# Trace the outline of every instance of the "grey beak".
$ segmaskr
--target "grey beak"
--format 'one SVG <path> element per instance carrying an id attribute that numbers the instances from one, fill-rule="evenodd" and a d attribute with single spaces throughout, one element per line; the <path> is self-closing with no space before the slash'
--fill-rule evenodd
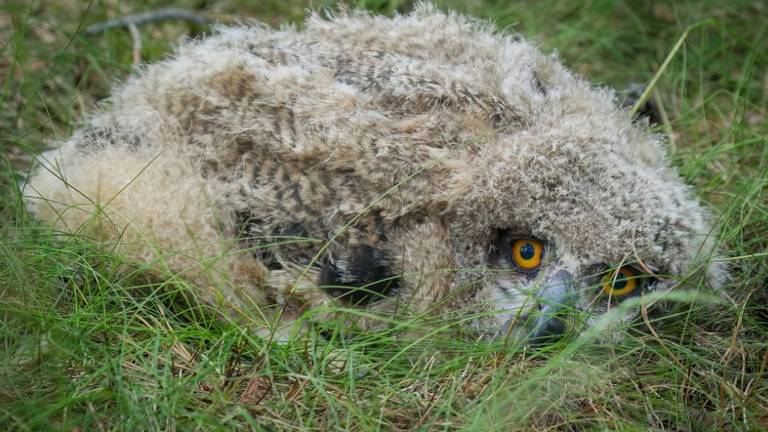
<path id="1" fill-rule="evenodd" d="M 539 296 L 539 313 L 535 317 L 532 328 L 526 339 L 526 345 L 539 346 L 547 343 L 563 335 L 567 327 L 561 316 L 573 306 L 575 299 L 574 280 L 570 273 L 561 270 L 548 279 L 546 287 Z"/>

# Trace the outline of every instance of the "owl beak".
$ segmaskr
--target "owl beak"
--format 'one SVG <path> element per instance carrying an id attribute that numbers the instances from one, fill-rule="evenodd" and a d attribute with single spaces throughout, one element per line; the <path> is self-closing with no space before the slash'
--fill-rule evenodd
<path id="1" fill-rule="evenodd" d="M 539 295 L 539 313 L 535 316 L 532 328 L 526 339 L 526 344 L 530 346 L 540 346 L 551 342 L 564 334 L 566 329 L 566 325 L 561 316 L 573 307 L 575 299 L 574 279 L 571 274 L 566 271 L 561 270 L 548 279 L 546 287 Z"/>

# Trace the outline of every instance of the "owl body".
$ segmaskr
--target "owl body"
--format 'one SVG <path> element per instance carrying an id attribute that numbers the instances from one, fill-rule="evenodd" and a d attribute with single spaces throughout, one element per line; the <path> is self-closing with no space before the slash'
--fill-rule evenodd
<path id="1" fill-rule="evenodd" d="M 471 328 L 487 333 L 520 328 L 530 333 L 555 321 L 525 320 L 534 313 L 566 304 L 598 317 L 617 300 L 600 289 L 603 275 L 631 264 L 637 273 L 638 296 L 692 270 L 699 256 L 712 253 L 707 215 L 666 160 L 664 146 L 643 124 L 634 124 L 609 90 L 594 88 L 519 36 L 496 32 L 490 25 L 422 5 L 409 15 L 385 18 L 352 11 L 327 18 L 311 15 L 303 30 L 255 25 L 221 28 L 212 37 L 183 44 L 174 55 L 135 74 L 67 140 L 41 157 L 41 165 L 23 188 L 31 214 L 59 228 L 113 244 L 119 253 L 175 271 L 191 281 L 199 297 L 243 317 L 294 320 L 309 309 L 337 305 L 364 308 L 384 318 L 364 325 L 389 322 L 407 311 L 476 317 L 466 320 Z M 722 270 L 708 264 L 699 270 L 715 282 Z"/>

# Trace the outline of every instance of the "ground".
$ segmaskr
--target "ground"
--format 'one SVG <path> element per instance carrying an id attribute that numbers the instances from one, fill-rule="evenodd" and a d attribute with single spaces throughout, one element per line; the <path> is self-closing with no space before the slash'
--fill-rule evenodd
<path id="1" fill-rule="evenodd" d="M 672 160 L 703 202 L 718 214 L 718 231 L 732 275 L 725 298 L 715 305 L 684 296 L 670 318 L 630 333 L 624 341 L 611 346 L 586 343 L 554 346 L 542 352 L 511 350 L 498 343 L 457 339 L 439 327 L 415 337 L 406 332 L 345 333 L 338 331 L 315 332 L 278 345 L 253 336 L 241 323 L 223 320 L 194 302 L 184 281 L 172 273 L 159 276 L 131 267 L 83 237 L 62 235 L 40 226 L 26 215 L 15 185 L 26 174 L 31 157 L 74 129 L 79 119 L 109 93 L 110 85 L 129 76 L 135 55 L 143 63 L 162 58 L 181 37 L 202 35 L 208 27 L 175 21 L 141 27 L 142 50 L 135 52 L 130 35 L 122 28 L 88 36 L 83 31 L 90 24 L 167 5 L 159 0 L 128 2 L 63 0 L 55 2 L 9 0 L 0 5 L 0 244 L 0 430 L 308 429 L 408 430 L 763 430 L 768 428 L 768 123 L 768 4 L 761 1 L 628 2 L 496 1 L 444 1 L 437 4 L 484 18 L 531 38 L 546 52 L 558 51 L 565 63 L 597 84 L 623 88 L 632 82 L 646 83 L 658 76 L 652 99 L 661 110 L 660 132 L 667 134 Z M 300 23 L 306 9 L 334 3 L 267 0 L 259 2 L 188 0 L 173 3 L 223 23 L 251 17 L 273 25 Z M 355 4 L 384 14 L 409 9 L 410 0 L 360 0 Z M 656 73 L 686 28 L 695 25 L 664 71 Z"/>

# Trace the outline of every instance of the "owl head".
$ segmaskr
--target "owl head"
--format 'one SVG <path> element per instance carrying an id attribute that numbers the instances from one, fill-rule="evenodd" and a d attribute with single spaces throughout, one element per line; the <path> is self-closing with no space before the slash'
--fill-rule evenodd
<path id="1" fill-rule="evenodd" d="M 725 276 L 721 264 L 713 263 L 714 241 L 708 215 L 667 160 L 662 139 L 649 131 L 647 121 L 633 121 L 627 110 L 621 107 L 612 91 L 592 88 L 552 59 L 533 52 L 528 87 L 510 93 L 517 99 L 526 128 L 508 133 L 501 130 L 495 139 L 478 148 L 469 167 L 453 175 L 451 191 L 451 232 L 457 269 L 483 269 L 482 273 L 457 271 L 454 290 L 473 284 L 472 300 L 486 305 L 489 314 L 475 322 L 485 333 L 540 343 L 577 328 L 588 328 L 625 301 L 682 287 L 694 275 L 703 276 L 713 288 L 720 286 Z M 623 308 L 599 337 L 605 340 L 618 338 L 625 326 L 640 318 L 640 307 Z"/>

